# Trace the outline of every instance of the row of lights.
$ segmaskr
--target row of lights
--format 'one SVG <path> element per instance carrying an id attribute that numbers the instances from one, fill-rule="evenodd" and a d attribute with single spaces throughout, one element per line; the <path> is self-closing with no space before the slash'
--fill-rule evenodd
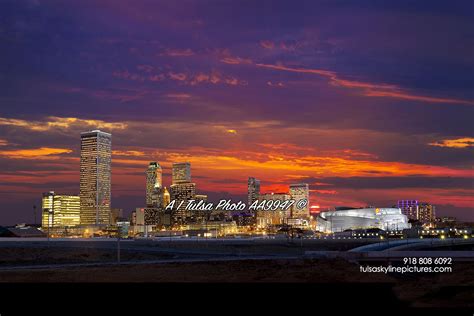
<path id="1" fill-rule="evenodd" d="M 422 230 L 422 233 L 427 234 L 431 233 L 432 234 L 446 233 L 445 232 L 445 230 Z M 463 234 L 461 233 L 467 234 L 468 231 L 466 230 L 461 230 L 455 229 L 454 228 L 454 232 L 455 231 L 461 234 Z M 448 229 L 451 231 L 453 231 L 453 230 L 453 229 Z"/>

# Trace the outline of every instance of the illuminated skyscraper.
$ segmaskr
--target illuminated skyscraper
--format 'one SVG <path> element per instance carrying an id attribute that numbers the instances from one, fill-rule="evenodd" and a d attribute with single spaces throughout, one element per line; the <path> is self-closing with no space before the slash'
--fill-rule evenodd
<path id="1" fill-rule="evenodd" d="M 416 200 L 399 200 L 397 204 L 398 208 L 400 208 L 403 214 L 407 216 L 409 220 L 410 219 L 416 220 L 418 216 L 417 214 L 418 212 L 418 201 Z"/>
<path id="2" fill-rule="evenodd" d="M 417 214 L 417 218 L 421 223 L 426 224 L 430 224 L 434 225 L 435 219 L 435 206 L 431 204 L 427 203 L 420 203 L 418 206 Z"/>
<path id="3" fill-rule="evenodd" d="M 166 207 L 170 202 L 170 194 L 166 187 L 164 187 L 163 192 L 163 194 L 162 207 Z"/>
<path id="4" fill-rule="evenodd" d="M 207 202 L 208 196 L 203 194 L 197 194 L 195 195 L 195 199 L 198 203 L 201 200 L 205 202 Z"/>
<path id="5" fill-rule="evenodd" d="M 173 219 L 178 223 L 184 223 L 186 218 L 191 214 L 185 208 L 189 200 L 194 200 L 195 198 L 196 184 L 190 182 L 187 183 L 172 184 L 170 188 L 171 192 L 170 193 L 171 200 L 176 200 L 176 206 L 178 206 L 183 200 L 184 202 L 180 209 L 173 209 Z"/>
<path id="6" fill-rule="evenodd" d="M 435 220 L 435 206 L 425 202 L 420 202 L 417 200 L 399 200 L 397 204 L 398 208 L 400 208 L 403 214 L 407 216 L 408 218 L 413 220 L 417 220 L 423 224 L 434 224 Z"/>
<path id="7" fill-rule="evenodd" d="M 184 162 L 182 163 L 173 163 L 172 168 L 172 184 L 170 187 L 170 196 L 171 200 L 176 200 L 176 205 L 178 205 L 183 201 L 184 201 L 183 205 L 179 210 L 173 209 L 173 213 L 172 216 L 175 223 L 184 223 L 187 216 L 188 218 L 189 214 L 184 208 L 187 206 L 187 201 L 195 199 L 195 183 L 191 183 L 191 164 L 188 162 Z"/>
<path id="8" fill-rule="evenodd" d="M 288 218 L 290 218 L 290 210 L 279 207 L 271 210 L 256 210 L 256 222 L 258 228 L 266 228 L 269 226 L 282 224 L 287 223 Z M 263 201 L 275 201 L 272 203 L 277 203 L 278 200 L 280 204 L 283 203 L 291 198 L 289 194 L 285 193 L 266 193 L 264 194 L 259 194 L 258 200 L 260 204 Z"/>
<path id="9" fill-rule="evenodd" d="M 191 166 L 189 162 L 185 162 L 181 163 L 173 163 L 172 168 L 172 184 L 187 183 L 191 182 Z"/>
<path id="10" fill-rule="evenodd" d="M 147 170 L 146 171 L 146 205 L 149 207 L 156 206 L 161 203 L 161 197 L 160 199 L 161 194 L 162 182 L 162 169 L 160 165 L 156 162 L 150 162 Z"/>
<path id="11" fill-rule="evenodd" d="M 248 180 L 248 205 L 251 205 L 254 201 L 258 200 L 260 192 L 260 180 L 257 179 L 253 177 L 249 177 Z"/>
<path id="12" fill-rule="evenodd" d="M 80 200 L 79 196 L 69 195 L 56 195 L 54 191 L 43 194 L 42 203 L 42 228 L 59 228 L 76 226 L 80 224 Z"/>
<path id="13" fill-rule="evenodd" d="M 81 133 L 80 181 L 80 219 L 81 225 L 92 225 L 109 224 L 110 218 L 111 196 L 111 134 L 98 130 Z"/>
<path id="14" fill-rule="evenodd" d="M 289 187 L 289 193 L 291 197 L 295 202 L 292 208 L 292 218 L 308 218 L 310 214 L 309 213 L 309 185 L 306 183 L 299 183 L 297 184 L 291 184 Z M 298 206 L 302 206 L 298 202 L 305 199 L 307 202 L 306 206 L 302 207 L 303 208 L 298 208 Z"/>

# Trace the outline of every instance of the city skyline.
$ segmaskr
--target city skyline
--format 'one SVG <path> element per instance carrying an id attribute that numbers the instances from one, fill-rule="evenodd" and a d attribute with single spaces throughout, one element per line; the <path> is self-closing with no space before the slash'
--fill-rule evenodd
<path id="1" fill-rule="evenodd" d="M 80 196 L 84 194 L 84 198 L 88 201 L 89 194 L 94 193 L 95 200 L 99 201 L 99 196 L 95 191 L 99 192 L 104 190 L 97 190 L 95 185 L 89 186 L 83 194 L 84 184 L 90 182 L 91 175 L 98 188 L 104 185 L 99 185 L 99 168 L 110 173 L 111 159 L 111 134 L 98 130 L 81 132 L 81 191 L 80 195 L 56 195 L 54 191 L 43 193 L 41 213 L 41 227 L 53 227 L 85 225 L 109 224 L 108 221 L 99 220 L 101 209 L 93 208 L 96 213 L 96 222 L 89 221 L 91 209 L 88 204 L 81 201 L 84 206 L 79 207 Z M 260 192 L 261 181 L 253 177 L 248 177 L 247 184 L 247 201 L 228 201 L 232 203 L 247 203 L 248 208 L 255 201 L 259 203 L 264 200 L 278 200 L 282 202 L 290 199 L 294 200 L 296 204 L 287 210 L 285 217 L 302 220 L 309 220 L 311 214 L 310 210 L 315 206 L 310 206 L 309 187 L 308 183 L 291 183 L 287 185 L 287 190 L 280 192 Z M 160 211 L 165 211 L 169 202 L 170 194 L 163 185 L 162 174 L 163 170 L 158 161 L 150 161 L 145 172 L 145 202 L 146 208 L 137 207 L 135 212 L 143 212 L 142 220 L 150 216 L 149 222 L 155 221 Z M 196 194 L 196 183 L 191 182 L 191 164 L 187 162 L 172 162 L 171 200 L 182 201 L 207 201 L 207 195 Z M 432 224 L 436 221 L 435 206 L 428 203 L 415 200 L 400 200 L 396 203 L 400 213 L 406 215 L 406 220 L 410 219 Z M 199 213 L 187 212 L 181 209 L 182 214 L 176 212 L 176 223 L 183 222 Z M 279 225 L 283 223 L 281 217 L 271 220 L 275 212 L 270 211 L 271 216 L 264 220 L 265 215 L 257 216 L 257 222 L 260 217 L 260 226 L 264 227 L 267 222 L 277 221 Z M 107 202 L 108 210 L 104 210 L 107 218 L 112 219 L 111 211 L 112 211 L 110 198 Z M 110 197 L 110 174 L 104 176 L 107 181 L 105 190 Z M 306 201 L 303 207 L 295 207 L 301 199 Z M 346 206 L 334 206 L 335 210 L 351 208 Z M 318 207 L 318 214 L 331 209 L 323 210 Z M 146 215 L 147 212 L 154 212 L 156 215 Z M 365 206 L 376 210 L 380 210 L 371 206 Z M 249 209 L 245 212 L 256 212 Z M 115 208 L 121 212 L 124 210 Z M 167 195 L 166 199 L 163 194 Z"/>
<path id="2" fill-rule="evenodd" d="M 42 192 L 54 191 L 60 194 L 78 194 L 80 149 L 77 135 L 86 130 L 102 129 L 114 135 L 112 170 L 112 205 L 129 211 L 144 204 L 143 172 L 150 161 L 158 161 L 163 169 L 163 185 L 170 188 L 172 162 L 189 161 L 193 167 L 193 181 L 199 184 L 199 192 L 212 200 L 223 198 L 247 201 L 247 177 L 262 179 L 261 192 L 281 192 L 291 183 L 309 183 L 311 205 L 318 205 L 323 209 L 339 205 L 394 205 L 400 200 L 426 201 L 436 205 L 436 214 L 474 221 L 473 158 L 474 132 L 472 122 L 474 112 L 472 40 L 473 23 L 467 1 L 451 5 L 436 1 L 428 8 L 395 3 L 382 5 L 372 1 L 329 3 L 271 1 L 273 14 L 268 14 L 268 6 L 245 1 L 233 9 L 217 3 L 189 1 L 186 6 L 169 2 L 150 3 L 138 0 L 133 6 L 123 1 L 85 1 L 89 5 L 67 4 L 46 1 L 8 1 L 0 3 L 0 45 L 5 67 L 1 72 L 0 115 L 0 200 L 6 211 L 0 213 L 0 223 L 33 222 L 33 204 L 40 208 Z M 253 20 L 249 11 L 261 17 Z"/>

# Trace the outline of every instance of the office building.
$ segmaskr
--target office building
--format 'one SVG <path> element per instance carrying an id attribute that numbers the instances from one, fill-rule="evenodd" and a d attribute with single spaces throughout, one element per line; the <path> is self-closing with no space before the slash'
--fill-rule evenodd
<path id="1" fill-rule="evenodd" d="M 112 225 L 116 225 L 119 219 L 123 217 L 123 209 L 117 208 L 111 208 L 110 217 L 110 224 Z"/>
<path id="2" fill-rule="evenodd" d="M 167 188 L 165 187 L 164 186 L 162 197 L 163 195 L 162 203 L 162 207 L 164 208 L 169 204 L 171 199 L 170 194 Z"/>
<path id="3" fill-rule="evenodd" d="M 147 207 L 161 207 L 163 203 L 163 197 L 164 189 L 162 188 L 154 188 L 152 193 L 151 196 L 151 204 L 148 204 Z M 148 200 L 147 202 L 149 202 Z"/>
<path id="4" fill-rule="evenodd" d="M 195 201 L 198 202 L 202 200 L 203 202 L 207 202 L 208 196 L 203 194 L 196 194 L 195 197 Z"/>
<path id="5" fill-rule="evenodd" d="M 402 213 L 412 220 L 417 220 L 423 224 L 434 224 L 435 220 L 435 206 L 429 203 L 425 202 L 420 202 L 417 200 L 399 200 L 397 205 L 402 211 Z"/>
<path id="6" fill-rule="evenodd" d="M 249 177 L 248 180 L 248 205 L 250 205 L 257 200 L 258 200 L 260 192 L 260 180 L 257 179 L 253 177 Z"/>
<path id="7" fill-rule="evenodd" d="M 309 208 L 309 185 L 306 183 L 300 183 L 296 184 L 291 184 L 289 187 L 289 192 L 291 199 L 296 200 L 292 207 L 292 211 L 291 218 L 297 218 L 306 219 L 310 217 Z M 305 206 L 301 207 L 303 203 L 301 200 L 306 200 L 307 202 Z"/>
<path id="8" fill-rule="evenodd" d="M 176 201 L 175 207 L 178 207 L 182 201 L 183 202 L 182 206 L 178 209 L 174 208 L 171 215 L 174 223 L 177 224 L 181 224 L 185 223 L 187 217 L 191 215 L 189 211 L 185 210 L 185 208 L 187 205 L 187 201 L 195 199 L 195 195 L 196 187 L 195 183 L 191 183 L 191 164 L 188 162 L 184 162 L 180 163 L 172 163 L 172 184 L 170 187 L 170 199 Z"/>
<path id="9" fill-rule="evenodd" d="M 435 206 L 428 203 L 422 202 L 423 203 L 419 203 L 417 211 L 417 218 L 419 222 L 426 225 L 430 225 L 434 226 L 434 225 L 436 218 L 435 210 Z"/>
<path id="10" fill-rule="evenodd" d="M 109 224 L 110 218 L 111 196 L 111 134 L 97 130 L 81 133 L 80 181 L 80 220 L 82 225 L 103 225 Z"/>
<path id="11" fill-rule="evenodd" d="M 136 211 L 132 211 L 131 215 L 130 216 L 130 225 L 133 226 L 137 225 L 137 213 Z"/>
<path id="12" fill-rule="evenodd" d="M 418 200 L 399 200 L 397 204 L 397 207 L 401 209 L 402 213 L 408 217 L 408 219 L 416 220 L 417 219 L 418 205 Z"/>
<path id="13" fill-rule="evenodd" d="M 172 166 L 172 184 L 188 183 L 191 182 L 191 164 L 188 162 L 185 162 L 181 163 L 173 163 Z"/>
<path id="14" fill-rule="evenodd" d="M 257 228 L 264 229 L 270 226 L 274 226 L 286 224 L 288 219 L 291 213 L 290 208 L 286 209 L 279 207 L 266 210 L 256 210 L 256 222 Z M 264 194 L 259 194 L 259 199 L 258 197 L 259 205 L 263 201 L 274 201 L 271 203 L 276 203 L 278 200 L 280 204 L 286 201 L 291 199 L 290 195 L 286 193 L 266 193 Z"/>
<path id="15" fill-rule="evenodd" d="M 136 221 L 135 225 L 141 225 L 156 226 L 160 224 L 161 222 L 161 216 L 164 212 L 163 209 L 159 208 L 145 207 L 147 208 L 136 208 L 135 212 L 136 216 Z"/>
<path id="16" fill-rule="evenodd" d="M 151 207 L 161 205 L 161 197 L 160 199 L 162 184 L 162 169 L 158 162 L 150 162 L 148 167 L 146 171 L 146 203 L 147 207 Z"/>
<path id="17" fill-rule="evenodd" d="M 178 201 L 187 201 L 193 199 L 194 201 L 195 197 L 195 190 L 196 186 L 195 183 L 183 183 L 179 184 L 174 184 L 170 186 L 170 199 L 173 200 L 177 200 L 176 204 L 179 204 Z"/>
<path id="18" fill-rule="evenodd" d="M 172 216 L 175 223 L 185 223 L 186 218 L 190 216 L 190 212 L 185 209 L 187 205 L 187 201 L 195 199 L 195 183 L 180 183 L 178 184 L 172 184 L 170 188 L 170 194 L 171 200 L 175 200 L 175 207 L 173 209 Z M 176 208 L 183 201 L 182 205 L 178 210 Z"/>
<path id="19" fill-rule="evenodd" d="M 71 195 L 56 195 L 54 191 L 43 194 L 42 203 L 42 228 L 59 228 L 72 227 L 80 225 L 80 200 L 79 196 Z"/>

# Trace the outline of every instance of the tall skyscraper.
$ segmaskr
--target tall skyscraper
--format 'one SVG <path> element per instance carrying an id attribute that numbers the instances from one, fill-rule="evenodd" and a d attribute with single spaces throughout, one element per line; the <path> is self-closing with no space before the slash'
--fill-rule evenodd
<path id="1" fill-rule="evenodd" d="M 172 184 L 170 187 L 170 196 L 171 200 L 176 200 L 177 205 L 183 201 L 184 201 L 182 207 L 178 210 L 173 210 L 173 214 L 172 216 L 175 223 L 184 223 L 186 218 L 190 215 L 189 212 L 184 209 L 187 205 L 187 201 L 195 199 L 195 183 L 191 183 L 191 164 L 188 162 L 184 162 L 182 163 L 173 163 L 172 168 Z"/>
<path id="2" fill-rule="evenodd" d="M 265 228 L 269 226 L 282 224 L 287 223 L 288 218 L 290 218 L 290 210 L 284 209 L 280 207 L 272 210 L 256 210 L 256 223 L 258 228 Z M 259 203 L 263 201 L 274 201 L 279 200 L 281 204 L 283 202 L 291 199 L 290 195 L 286 193 L 267 193 L 263 194 L 259 194 L 258 199 Z"/>
<path id="3" fill-rule="evenodd" d="M 166 187 L 165 186 L 163 190 L 163 194 L 162 207 L 164 208 L 170 203 L 171 197 L 170 199 L 170 194 Z"/>
<path id="4" fill-rule="evenodd" d="M 43 194 L 42 203 L 42 228 L 60 228 L 76 226 L 80 224 L 80 200 L 79 196 L 69 195 L 58 195 L 53 191 Z"/>
<path id="5" fill-rule="evenodd" d="M 435 211 L 435 206 L 429 203 L 424 202 L 420 203 L 419 202 L 417 213 L 417 219 L 422 223 L 428 225 L 434 225 L 436 212 Z"/>
<path id="6" fill-rule="evenodd" d="M 402 214 L 406 215 L 409 219 L 416 220 L 423 224 L 427 225 L 429 224 L 434 225 L 435 219 L 435 206 L 429 203 L 425 202 L 420 202 L 417 200 L 399 200 L 397 204 L 398 208 L 402 209 Z"/>
<path id="7" fill-rule="evenodd" d="M 403 214 L 407 216 L 409 220 L 410 219 L 416 220 L 418 217 L 417 212 L 418 214 L 418 200 L 399 200 L 397 204 L 398 208 L 400 208 Z"/>
<path id="8" fill-rule="evenodd" d="M 111 196 L 111 134 L 103 132 L 99 130 L 93 130 L 93 131 L 81 133 L 80 181 L 80 219 L 81 225 L 94 225 L 109 224 L 110 218 Z"/>
<path id="9" fill-rule="evenodd" d="M 150 162 L 148 167 L 146 171 L 146 203 L 147 207 L 158 206 L 158 204 L 161 204 L 161 197 L 160 199 L 162 184 L 162 169 L 160 165 L 156 162 Z"/>
<path id="10" fill-rule="evenodd" d="M 173 218 L 176 223 L 184 223 L 186 218 L 190 215 L 190 212 L 185 209 L 189 200 L 194 200 L 195 198 L 196 184 L 190 182 L 187 183 L 172 184 L 170 188 L 171 192 L 170 193 L 171 200 L 176 200 L 176 206 L 180 204 L 182 200 L 184 203 L 179 210 L 173 209 Z"/>
<path id="11" fill-rule="evenodd" d="M 191 182 L 191 166 L 189 162 L 184 162 L 180 163 L 173 163 L 172 168 L 172 184 L 187 183 Z"/>
<path id="12" fill-rule="evenodd" d="M 260 180 L 257 179 L 253 177 L 249 177 L 248 180 L 248 205 L 250 205 L 257 200 L 258 200 L 260 192 Z"/>
<path id="13" fill-rule="evenodd" d="M 306 183 L 299 183 L 297 184 L 290 184 L 289 188 L 289 192 L 291 199 L 295 200 L 295 204 L 292 207 L 292 218 L 308 218 L 310 214 L 309 211 L 309 185 Z M 303 200 L 305 198 L 307 202 L 306 206 L 300 209 L 298 207 L 298 201 Z"/>

